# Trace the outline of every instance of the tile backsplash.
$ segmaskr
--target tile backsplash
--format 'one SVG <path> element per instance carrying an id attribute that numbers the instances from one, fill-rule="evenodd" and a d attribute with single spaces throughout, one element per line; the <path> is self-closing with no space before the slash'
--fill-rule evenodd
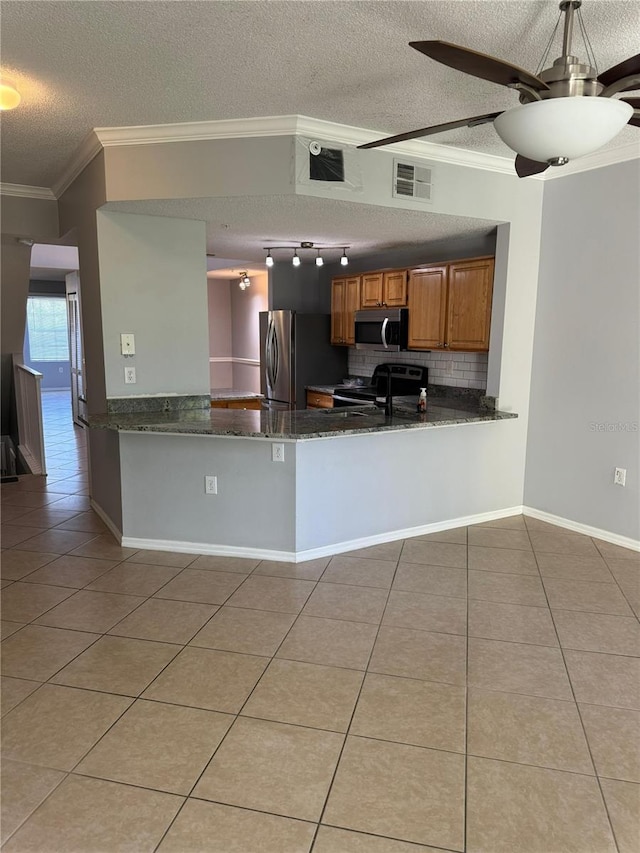
<path id="1" fill-rule="evenodd" d="M 376 365 L 386 362 L 421 365 L 429 368 L 429 382 L 433 384 L 476 389 L 486 389 L 488 353 L 430 352 L 409 351 L 390 353 L 349 348 L 348 365 L 350 375 L 370 378 Z"/>

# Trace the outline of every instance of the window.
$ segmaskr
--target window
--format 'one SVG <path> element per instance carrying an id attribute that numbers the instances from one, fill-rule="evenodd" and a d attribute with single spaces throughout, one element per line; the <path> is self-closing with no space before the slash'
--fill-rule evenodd
<path id="1" fill-rule="evenodd" d="M 41 296 L 29 296 L 27 304 L 27 319 L 29 342 L 30 362 L 46 362 L 69 361 L 69 349 L 67 327 L 66 298 Z"/>

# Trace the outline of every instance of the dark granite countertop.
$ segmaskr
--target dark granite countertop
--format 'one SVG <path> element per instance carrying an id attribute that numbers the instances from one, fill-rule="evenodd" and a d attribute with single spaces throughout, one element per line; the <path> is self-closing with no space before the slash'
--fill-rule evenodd
<path id="1" fill-rule="evenodd" d="M 211 400 L 216 401 L 220 400 L 225 401 L 252 399 L 262 399 L 263 395 L 258 392 L 237 390 L 239 389 L 227 388 L 219 389 L 210 389 Z"/>
<path id="2" fill-rule="evenodd" d="M 110 414 L 91 416 L 85 422 L 92 428 L 126 431 L 286 439 L 297 440 L 408 429 L 421 429 L 470 423 L 481 423 L 516 418 L 516 413 L 489 411 L 447 398 L 431 398 L 428 402 L 428 411 L 423 414 L 416 413 L 414 398 L 394 398 L 394 417 L 386 418 L 382 409 L 371 406 L 358 406 L 335 409 L 287 411 L 210 409 L 124 414 Z"/>

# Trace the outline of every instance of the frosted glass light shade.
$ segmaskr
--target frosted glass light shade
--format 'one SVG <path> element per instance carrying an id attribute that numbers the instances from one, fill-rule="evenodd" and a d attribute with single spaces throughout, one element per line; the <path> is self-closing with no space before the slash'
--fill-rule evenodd
<path id="1" fill-rule="evenodd" d="M 2 78 L 0 81 L 0 110 L 11 110 L 18 106 L 21 100 L 21 96 L 12 81 L 6 78 Z"/>
<path id="2" fill-rule="evenodd" d="M 616 136 L 627 123 L 633 112 L 632 105 L 615 99 L 592 96 L 572 96 L 531 102 L 506 111 L 495 119 L 494 128 L 503 141 L 515 152 L 534 161 L 547 162 L 554 158 L 563 157 L 571 160 L 597 150 Z"/>

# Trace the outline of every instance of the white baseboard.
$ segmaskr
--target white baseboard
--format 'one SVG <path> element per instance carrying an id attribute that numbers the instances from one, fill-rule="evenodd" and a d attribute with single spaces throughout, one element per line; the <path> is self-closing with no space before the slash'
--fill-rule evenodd
<path id="1" fill-rule="evenodd" d="M 147 539 L 124 536 L 100 506 L 92 500 L 90 504 L 122 546 L 144 550 L 170 551 L 217 556 L 228 556 L 295 563 L 334 555 L 402 539 L 426 535 L 464 526 L 468 526 L 521 514 L 547 522 L 556 526 L 589 536 L 640 552 L 639 541 L 544 512 L 527 506 L 516 506 L 499 510 L 471 515 L 443 521 L 330 544 L 301 551 L 284 551 L 207 543 L 172 540 Z"/>
<path id="2" fill-rule="evenodd" d="M 510 508 L 443 521 L 352 540 L 344 541 L 302 551 L 278 551 L 265 549 L 167 540 L 155 540 L 122 536 L 121 546 L 134 548 L 222 556 L 229 556 L 297 563 L 384 543 L 417 536 L 521 514 L 522 506 Z"/>
<path id="3" fill-rule="evenodd" d="M 46 469 L 31 451 L 24 445 L 20 444 L 16 448 L 18 460 L 21 462 L 22 466 L 26 468 L 28 473 L 34 475 L 46 475 Z"/>
<path id="4" fill-rule="evenodd" d="M 587 525 L 526 506 L 522 506 L 522 511 L 524 515 L 532 517 L 560 527 L 589 536 L 636 551 L 640 551 L 640 540 L 636 540 L 598 528 Z"/>
<path id="5" fill-rule="evenodd" d="M 96 513 L 116 539 L 121 546 L 123 537 L 121 532 L 116 525 L 108 515 L 93 498 L 90 498 L 90 505 L 92 509 Z"/>
<path id="6" fill-rule="evenodd" d="M 235 546 L 218 545 L 210 543 L 187 542 L 176 540 L 159 540 L 122 536 L 120 543 L 123 547 L 135 548 L 142 550 L 153 550 L 179 552 L 198 555 L 226 556 L 289 562 L 295 562 L 299 561 L 294 552 Z"/>

